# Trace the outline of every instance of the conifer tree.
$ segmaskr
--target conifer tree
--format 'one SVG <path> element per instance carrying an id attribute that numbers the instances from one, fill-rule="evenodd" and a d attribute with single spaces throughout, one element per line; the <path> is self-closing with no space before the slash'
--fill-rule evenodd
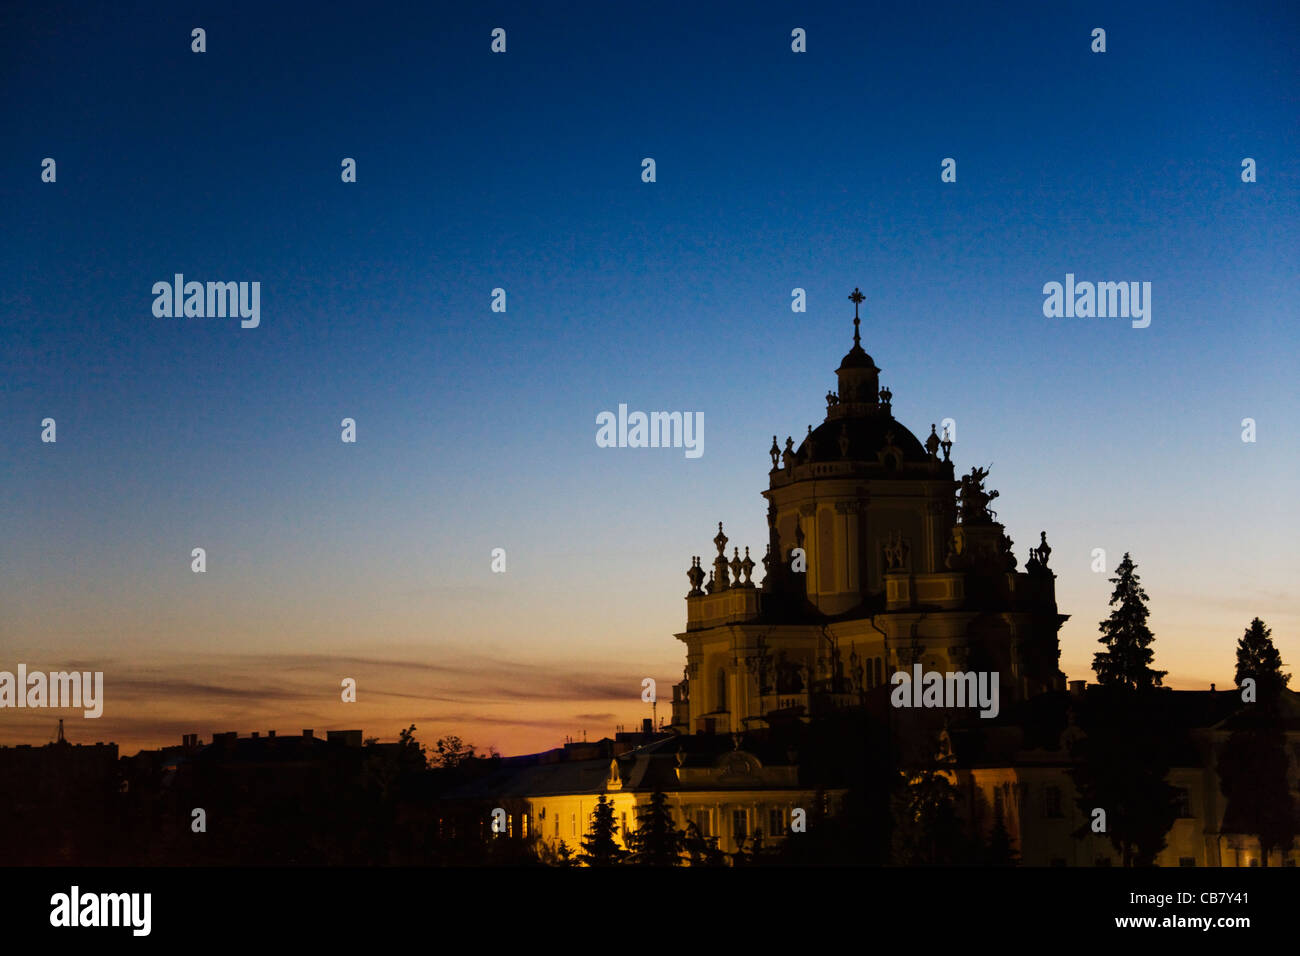
<path id="1" fill-rule="evenodd" d="M 630 861 L 640 865 L 663 866 L 678 866 L 682 864 L 681 855 L 684 843 L 684 834 L 674 825 L 665 794 L 656 790 L 651 796 L 649 804 L 638 812 L 638 828 L 628 836 Z"/>
<path id="2" fill-rule="evenodd" d="M 1292 847 L 1298 832 L 1295 801 L 1290 792 L 1285 732 L 1281 714 L 1282 694 L 1291 676 L 1281 672 L 1282 660 L 1271 639 L 1271 630 L 1256 616 L 1237 644 L 1235 680 L 1239 687 L 1247 677 L 1255 681 L 1255 700 L 1243 703 L 1240 711 L 1229 720 L 1234 730 L 1218 756 L 1220 788 L 1226 799 L 1222 831 L 1257 836 L 1261 851 L 1261 864 L 1266 867 L 1272 850 L 1281 849 L 1284 853 Z"/>
<path id="3" fill-rule="evenodd" d="M 1220 753 L 1217 766 L 1221 790 L 1226 800 L 1221 832 L 1253 835 L 1259 840 L 1262 866 L 1268 866 L 1268 859 L 1273 850 L 1290 851 L 1297 835 L 1297 822 L 1295 801 L 1290 792 L 1285 736 L 1281 723 L 1258 711 L 1233 732 Z"/>
<path id="4" fill-rule="evenodd" d="M 592 825 L 587 835 L 581 842 L 582 852 L 578 857 L 581 862 L 589 866 L 608 866 L 620 863 L 627 857 L 627 851 L 619 845 L 615 838 L 618 828 L 614 815 L 614 805 L 601 793 L 592 815 Z"/>
<path id="5" fill-rule="evenodd" d="M 1115 586 L 1109 603 L 1113 609 L 1109 617 L 1100 623 L 1099 629 L 1104 636 L 1098 641 L 1106 646 L 1106 651 L 1095 653 L 1093 667 L 1100 685 L 1142 689 L 1161 685 L 1166 672 L 1152 669 L 1153 652 L 1150 646 L 1155 638 L 1148 626 L 1147 595 L 1140 585 L 1135 565 L 1127 551 L 1116 571 L 1116 577 L 1109 579 Z"/>
<path id="6" fill-rule="evenodd" d="M 1260 618 L 1255 617 L 1237 644 L 1235 682 L 1239 688 L 1246 677 L 1255 679 L 1259 701 L 1271 705 L 1289 682 L 1290 675 L 1281 672 L 1283 664 L 1280 654 L 1271 639 L 1271 631 Z"/>
<path id="7" fill-rule="evenodd" d="M 1160 683 L 1167 672 L 1152 668 L 1154 636 L 1147 625 L 1147 595 L 1140 585 L 1131 556 L 1126 552 L 1113 579 L 1110 616 L 1099 625 L 1106 651 L 1096 653 L 1093 666 L 1099 683 L 1083 704 L 1079 725 L 1084 734 L 1071 748 L 1077 763 L 1071 771 L 1085 823 L 1075 836 L 1089 837 L 1096 810 L 1104 811 L 1105 833 L 1126 865 L 1152 865 L 1166 843 L 1167 834 L 1177 817 L 1177 790 L 1166 781 L 1178 732 L 1169 722 Z"/>

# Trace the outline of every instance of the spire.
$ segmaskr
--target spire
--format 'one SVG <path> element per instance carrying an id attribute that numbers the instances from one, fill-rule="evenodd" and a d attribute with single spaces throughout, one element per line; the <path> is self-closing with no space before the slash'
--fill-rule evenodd
<path id="1" fill-rule="evenodd" d="M 854 292 L 847 297 L 855 304 L 854 333 L 854 348 L 860 348 L 860 334 L 859 329 L 860 325 L 859 310 L 860 303 L 866 299 L 861 293 L 859 288 L 855 286 Z"/>
<path id="2" fill-rule="evenodd" d="M 859 305 L 866 298 L 856 286 L 853 292 L 848 297 L 855 305 L 854 330 L 854 344 L 850 351 L 845 355 L 836 371 L 839 383 L 837 395 L 839 405 L 877 406 L 878 400 L 878 369 L 870 356 L 861 346 Z M 841 414 L 849 413 L 851 409 L 845 409 Z"/>

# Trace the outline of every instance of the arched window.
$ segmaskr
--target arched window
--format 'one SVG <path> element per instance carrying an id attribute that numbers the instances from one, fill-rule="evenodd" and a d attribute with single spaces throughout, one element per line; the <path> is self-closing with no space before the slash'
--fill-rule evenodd
<path id="1" fill-rule="evenodd" d="M 727 709 L 727 677 L 725 668 L 719 668 L 717 672 L 717 705 L 716 710 L 722 711 Z"/>

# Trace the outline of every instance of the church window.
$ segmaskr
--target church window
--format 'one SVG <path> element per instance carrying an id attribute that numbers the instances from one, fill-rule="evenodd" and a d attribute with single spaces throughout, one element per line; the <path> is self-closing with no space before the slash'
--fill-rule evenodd
<path id="1" fill-rule="evenodd" d="M 1191 809 L 1189 789 L 1183 788 L 1179 788 L 1176 795 L 1177 815 L 1180 818 L 1188 818 L 1193 816 Z"/>
<path id="2" fill-rule="evenodd" d="M 784 830 L 784 816 L 783 811 L 779 808 L 772 808 L 769 812 L 769 835 L 775 836 L 782 835 Z"/>
<path id="3" fill-rule="evenodd" d="M 727 709 L 727 676 L 724 668 L 719 668 L 717 672 L 717 705 L 716 710 L 722 711 Z"/>
<path id="4" fill-rule="evenodd" d="M 696 816 L 696 823 L 701 837 L 708 837 L 710 834 L 710 815 L 708 810 L 698 810 Z"/>

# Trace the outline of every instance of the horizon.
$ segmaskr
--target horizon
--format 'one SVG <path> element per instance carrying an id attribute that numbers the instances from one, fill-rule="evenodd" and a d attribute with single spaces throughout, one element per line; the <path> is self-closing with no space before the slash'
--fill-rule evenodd
<path id="1" fill-rule="evenodd" d="M 651 716 L 640 681 L 655 678 L 663 717 L 684 661 L 686 570 L 722 521 L 733 544 L 762 555 L 768 445 L 817 424 L 853 333 L 851 289 L 862 288 L 862 344 L 881 368 L 897 419 L 923 441 L 931 424 L 953 418 L 956 472 L 992 464 L 989 483 L 1020 563 L 1046 530 L 1062 615 L 1060 670 L 1088 683 L 1116 564 L 1130 552 L 1149 597 L 1156 664 L 1174 689 L 1230 688 L 1237 640 L 1258 616 L 1292 669 L 1300 658 L 1296 533 L 1300 187 L 1294 4 L 1043 7 L 1024 1 L 993 11 L 944 5 L 918 23 L 904 6 L 794 14 L 773 3 L 559 18 L 523 5 L 411 12 L 314 7 L 305 32 L 297 11 L 240 4 L 211 11 L 19 9 L 0 39 L 12 127 L 0 174 L 7 227 L 0 236 L 0 483 L 0 669 L 104 671 L 104 715 L 84 725 L 79 710 L 0 711 L 3 743 L 45 743 L 64 716 L 67 737 L 166 747 L 188 733 L 356 729 L 388 741 L 412 723 L 424 743 L 455 734 L 485 752 L 532 753 Z M 599 415 L 620 409 L 702 415 L 702 450 L 601 446 Z M 160 315 L 154 286 L 184 280 L 258 283 L 257 319 Z M 1138 282 L 1148 323 L 1048 311 L 1046 284 Z M 508 29 L 508 52 L 490 53 L 490 29 Z M 1088 50 L 1094 26 L 1108 30 L 1104 56 Z M 807 28 L 807 53 L 791 52 L 791 28 Z M 190 51 L 194 26 L 207 29 L 206 53 Z M 356 704 L 339 699 L 343 679 L 356 680 Z M 41 181 L 43 158 L 57 160 L 57 181 Z M 1242 182 L 1243 158 L 1257 162 L 1258 180 Z"/>

